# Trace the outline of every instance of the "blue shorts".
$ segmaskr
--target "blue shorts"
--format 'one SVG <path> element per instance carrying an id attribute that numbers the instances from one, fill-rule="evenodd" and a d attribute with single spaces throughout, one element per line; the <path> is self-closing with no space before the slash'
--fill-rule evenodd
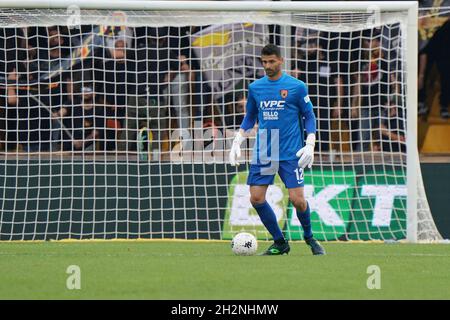
<path id="1" fill-rule="evenodd" d="M 304 185 L 303 169 L 298 167 L 298 160 L 285 160 L 287 161 L 271 162 L 267 165 L 251 164 L 247 181 L 247 184 L 251 186 L 256 185 L 270 185 L 274 183 L 274 179 L 277 172 L 287 188 L 303 187 Z"/>

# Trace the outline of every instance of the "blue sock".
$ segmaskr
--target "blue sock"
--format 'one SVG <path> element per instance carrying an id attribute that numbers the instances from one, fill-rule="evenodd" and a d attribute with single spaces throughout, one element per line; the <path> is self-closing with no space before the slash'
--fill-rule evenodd
<path id="1" fill-rule="evenodd" d="M 275 213 L 273 211 L 270 205 L 269 205 L 266 200 L 264 203 L 252 206 L 256 209 L 256 210 L 260 218 L 264 225 L 272 236 L 274 241 L 284 240 L 284 237 L 280 228 L 278 225 Z"/>
<path id="2" fill-rule="evenodd" d="M 308 203 L 307 201 L 307 206 L 305 212 L 299 212 L 301 211 L 297 210 L 297 216 L 301 224 L 304 231 L 304 238 L 307 239 L 312 238 L 313 236 L 310 219 L 310 208 Z"/>

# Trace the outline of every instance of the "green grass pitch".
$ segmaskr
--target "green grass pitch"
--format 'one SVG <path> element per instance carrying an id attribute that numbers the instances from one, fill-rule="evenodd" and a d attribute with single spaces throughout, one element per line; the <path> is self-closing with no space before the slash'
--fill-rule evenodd
<path id="1" fill-rule="evenodd" d="M 292 242 L 290 256 L 233 256 L 229 242 L 204 241 L 89 241 L 67 242 L 0 242 L 0 299 L 199 299 L 409 299 L 450 299 L 450 249 L 449 245 L 425 244 L 323 243 L 329 255 L 324 256 L 313 256 L 303 242 Z M 66 288 L 67 268 L 71 265 L 79 265 L 81 273 L 81 290 L 70 290 Z M 380 269 L 381 289 L 367 289 L 367 280 L 372 275 L 367 272 L 369 265 L 377 265 Z M 259 241 L 259 252 L 271 243 Z"/>

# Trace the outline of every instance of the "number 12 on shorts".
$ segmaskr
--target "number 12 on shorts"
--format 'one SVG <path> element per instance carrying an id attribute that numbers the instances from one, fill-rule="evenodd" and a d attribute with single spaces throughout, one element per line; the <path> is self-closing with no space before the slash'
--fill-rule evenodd
<path id="1" fill-rule="evenodd" d="M 296 168 L 294 171 L 296 175 L 296 178 L 299 184 L 301 184 L 302 183 L 304 178 L 303 169 L 301 168 Z"/>

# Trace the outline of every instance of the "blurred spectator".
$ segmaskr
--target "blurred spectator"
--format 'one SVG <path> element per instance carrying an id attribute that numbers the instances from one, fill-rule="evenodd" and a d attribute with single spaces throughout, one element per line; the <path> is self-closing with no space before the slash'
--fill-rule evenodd
<path id="1" fill-rule="evenodd" d="M 82 87 L 76 90 L 73 101 L 74 102 L 69 101 L 65 107 L 60 110 L 64 110 L 65 116 L 63 123 L 67 130 L 63 133 L 65 138 L 63 150 L 96 150 L 95 142 L 102 139 L 104 135 L 105 124 L 105 120 L 103 112 L 104 110 L 97 102 L 93 83 L 83 83 Z M 72 133 L 69 136 L 68 132 Z"/>
<path id="2" fill-rule="evenodd" d="M 17 67 L 19 41 L 16 41 L 17 36 L 23 35 L 22 30 L 17 28 L 0 28 L 0 77 L 1 81 L 0 96 L 0 126 L 1 130 L 0 134 L 1 146 L 5 151 L 12 150 L 17 147 L 17 108 L 8 104 L 8 89 L 7 85 L 8 79 L 8 73 Z M 25 53 L 23 50 L 21 54 Z"/>
<path id="3" fill-rule="evenodd" d="M 418 114 L 419 116 L 428 114 L 429 109 L 426 103 L 427 96 L 426 95 L 426 85 L 428 77 L 428 72 L 426 71 L 430 68 L 427 65 L 429 62 L 427 58 L 427 53 L 426 55 L 422 50 L 419 54 L 419 59 L 418 64 L 419 66 L 418 84 Z"/>
<path id="4" fill-rule="evenodd" d="M 48 27 L 28 27 L 27 34 L 29 44 L 36 52 L 36 59 L 31 62 L 34 67 L 39 71 L 39 81 L 41 85 L 40 92 L 40 98 L 41 102 L 50 108 L 61 106 L 64 99 L 65 92 L 62 88 L 63 75 L 66 68 L 67 60 L 70 60 L 71 47 L 70 38 L 67 27 L 55 26 Z"/>
<path id="5" fill-rule="evenodd" d="M 26 112 L 24 112 L 25 108 L 24 105 L 21 109 L 18 104 L 19 102 L 18 95 L 19 93 L 16 85 L 11 84 L 7 86 L 6 95 L 7 99 L 6 100 L 7 103 L 6 108 L 6 138 L 5 136 L 6 144 L 5 148 L 7 152 L 12 150 L 23 151 L 24 149 L 22 142 L 27 143 L 23 133 L 25 131 L 28 129 L 28 125 L 22 121 L 18 120 L 21 118 L 27 118 Z M 7 82 L 18 82 L 18 77 L 15 67 L 11 72 L 7 73 Z"/>
<path id="6" fill-rule="evenodd" d="M 61 139 L 61 128 L 60 117 L 64 115 L 64 110 L 61 109 L 63 102 L 67 93 L 64 81 L 68 79 L 69 71 L 65 69 L 70 68 L 71 42 L 68 28 L 63 26 L 51 26 L 49 27 L 29 27 L 27 30 L 27 36 L 30 47 L 35 50 L 37 59 L 30 62 L 39 72 L 39 82 L 41 85 L 39 88 L 39 101 L 41 108 L 46 108 L 50 116 L 49 122 L 50 150 L 58 150 Z"/>
<path id="7" fill-rule="evenodd" d="M 17 47 L 8 52 L 7 78 L 8 82 L 7 91 L 7 127 L 6 125 L 8 143 L 17 144 L 17 149 L 30 152 L 39 151 L 50 151 L 50 109 L 41 103 L 38 88 L 28 85 L 38 80 L 38 74 L 31 62 L 35 59 L 36 50 L 29 48 L 29 44 L 25 39 L 23 32 L 18 29 L 17 34 L 18 38 Z"/>
<path id="8" fill-rule="evenodd" d="M 52 133 L 51 140 L 51 150 L 54 151 L 59 151 L 61 148 L 62 138 L 63 140 L 62 131 L 62 127 L 61 122 L 63 119 L 67 114 L 67 108 L 66 108 L 62 105 L 57 108 L 54 108 L 51 112 Z"/>
<path id="9" fill-rule="evenodd" d="M 179 70 L 179 58 L 172 48 L 170 41 L 172 39 L 169 34 L 169 29 L 166 27 L 162 27 L 158 28 L 149 28 L 148 33 L 148 47 L 149 72 L 155 74 L 157 78 L 155 82 L 149 82 L 159 85 L 156 92 L 160 94 L 165 91 L 167 92 L 167 88 L 171 79 L 168 74 L 171 71 L 175 71 Z M 163 102 L 163 104 L 167 105 L 168 101 Z"/>
<path id="10" fill-rule="evenodd" d="M 129 83 L 128 90 L 126 134 L 122 141 L 125 141 L 127 145 L 126 149 L 132 151 L 137 150 L 137 139 L 138 133 L 141 128 L 146 127 L 151 131 L 153 139 L 150 149 L 162 149 L 161 141 L 164 133 L 168 126 L 168 92 L 169 76 L 168 74 L 170 70 L 178 70 L 176 59 L 170 51 L 168 46 L 167 33 L 165 28 L 137 28 L 137 47 L 132 50 L 133 55 L 127 58 L 128 62 L 127 64 L 130 78 Z"/>
<path id="11" fill-rule="evenodd" d="M 97 71 L 101 74 L 95 77 L 103 82 L 103 101 L 105 105 L 106 129 L 106 144 L 105 146 L 106 150 L 117 150 L 117 141 L 121 134 L 121 130 L 125 125 L 127 98 L 130 73 L 127 67 L 127 59 L 132 43 L 133 31 L 129 28 L 125 28 L 117 27 L 106 39 L 106 47 L 105 58 L 103 64 L 103 69 Z"/>
<path id="12" fill-rule="evenodd" d="M 400 151 L 404 153 L 406 152 L 406 141 L 404 133 L 405 132 L 403 114 L 403 109 L 393 103 L 384 109 L 381 117 L 382 121 L 380 125 L 381 129 L 382 141 L 381 150 L 388 152 L 398 152 Z"/>
<path id="13" fill-rule="evenodd" d="M 32 99 L 32 94 L 26 89 L 22 89 L 15 84 L 9 84 L 7 91 L 8 114 L 7 127 L 8 134 L 12 134 L 8 138 L 8 142 L 16 143 L 19 151 L 33 152 L 38 151 L 46 151 L 50 150 L 49 119 L 49 112 L 40 106 L 39 101 Z M 8 81 L 20 81 L 27 77 L 26 75 L 19 76 L 15 68 L 8 74 Z"/>
<path id="14" fill-rule="evenodd" d="M 171 72 L 171 77 L 169 94 L 170 104 L 176 116 L 179 128 L 183 130 L 189 130 L 191 126 L 191 85 L 194 80 L 194 75 L 187 60 L 186 56 L 182 55 L 178 56 L 179 62 L 179 72 Z"/>
<path id="15" fill-rule="evenodd" d="M 419 100 L 419 114 L 426 114 L 429 108 L 425 105 L 426 97 L 425 89 L 427 72 L 431 65 L 435 62 L 439 73 L 441 89 L 439 102 L 440 104 L 440 114 L 443 119 L 449 118 L 450 88 L 450 48 L 448 44 L 450 43 L 450 19 L 448 19 L 434 34 L 420 54 L 419 74 L 418 78 Z"/>
<path id="16" fill-rule="evenodd" d="M 378 129 L 380 125 L 380 117 L 382 107 L 386 106 L 388 102 L 389 92 L 389 84 L 388 67 L 381 44 L 381 37 L 378 35 L 369 40 L 368 49 L 368 61 L 363 65 L 361 73 L 357 75 L 355 90 L 353 93 L 352 110 L 352 118 L 359 118 L 359 129 L 358 127 L 359 136 L 355 151 L 370 151 L 372 140 L 377 140 Z"/>
<path id="17" fill-rule="evenodd" d="M 236 101 L 232 101 L 231 103 L 228 103 L 225 110 L 226 110 L 224 117 L 225 121 L 225 125 L 228 129 L 235 130 L 239 129 L 244 117 L 245 113 L 246 101 L 246 97 L 242 94 L 236 94 Z"/>
<path id="18" fill-rule="evenodd" d="M 400 90 L 400 83 L 396 81 L 396 77 L 394 73 L 391 76 L 391 80 L 393 84 L 393 92 L 390 96 L 389 103 L 382 111 L 380 128 L 381 134 L 381 148 L 376 149 L 388 152 L 406 152 L 405 127 L 404 123 L 405 119 L 403 113 L 402 98 Z"/>
<path id="19" fill-rule="evenodd" d="M 343 81 L 337 71 L 338 65 L 335 61 L 327 60 L 326 52 L 323 48 L 328 46 L 328 39 L 322 38 L 309 39 L 309 40 L 302 59 L 298 60 L 295 72 L 300 80 L 308 84 L 309 95 L 311 99 L 317 119 L 318 150 L 323 151 L 329 151 L 331 142 L 330 136 L 331 122 L 331 118 L 339 118 L 341 114 L 340 98 L 343 94 L 339 91 L 342 87 Z"/>
<path id="20" fill-rule="evenodd" d="M 157 135 L 161 141 L 161 145 L 160 149 L 164 152 L 169 150 L 169 130 L 168 132 L 169 124 L 169 109 L 171 101 L 170 90 L 170 83 L 174 74 L 179 70 L 180 65 L 179 60 L 174 51 L 170 46 L 169 39 L 167 32 L 163 27 L 164 32 L 159 31 L 160 37 L 163 33 L 165 35 L 156 39 L 156 47 L 150 47 L 150 56 L 158 62 L 151 66 L 150 72 L 154 71 L 153 67 L 157 67 L 159 78 L 159 94 L 161 95 L 160 100 L 161 103 L 158 109 L 159 127 Z M 157 57 L 153 56 L 156 54 L 158 55 Z"/>
<path id="21" fill-rule="evenodd" d="M 203 145 L 206 149 L 207 146 L 209 150 L 217 150 L 222 142 L 223 144 L 225 140 L 219 141 L 219 139 L 223 139 L 224 135 L 223 127 L 220 117 L 221 113 L 216 105 L 212 105 L 205 109 L 203 124 L 203 129 L 205 129 L 202 136 L 203 138 Z"/>

